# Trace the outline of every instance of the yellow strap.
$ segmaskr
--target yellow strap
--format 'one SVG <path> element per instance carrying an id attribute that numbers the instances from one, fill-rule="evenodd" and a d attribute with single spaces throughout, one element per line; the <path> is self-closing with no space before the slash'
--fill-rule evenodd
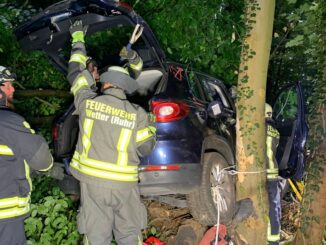
<path id="1" fill-rule="evenodd" d="M 288 178 L 289 183 L 295 194 L 298 200 L 301 202 L 302 198 L 302 196 L 299 192 L 297 188 L 296 188 L 294 184 L 290 178 Z"/>
<path id="2" fill-rule="evenodd" d="M 13 151 L 6 145 L 0 145 L 0 155 L 14 155 Z"/>

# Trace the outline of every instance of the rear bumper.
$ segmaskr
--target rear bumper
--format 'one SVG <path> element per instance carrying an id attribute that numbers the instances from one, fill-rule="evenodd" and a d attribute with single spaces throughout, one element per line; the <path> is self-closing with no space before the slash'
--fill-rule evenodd
<path id="1" fill-rule="evenodd" d="M 139 182 L 140 191 L 142 195 L 155 195 L 178 194 L 187 194 L 191 192 L 195 189 L 200 186 L 202 169 L 201 165 L 197 163 L 198 164 L 182 164 L 182 167 L 178 170 L 170 170 L 148 171 L 140 170 L 139 172 L 140 184 Z"/>

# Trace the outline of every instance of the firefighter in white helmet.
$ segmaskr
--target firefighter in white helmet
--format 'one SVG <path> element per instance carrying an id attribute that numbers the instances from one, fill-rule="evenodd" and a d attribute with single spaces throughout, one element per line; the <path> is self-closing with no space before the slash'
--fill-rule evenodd
<path id="1" fill-rule="evenodd" d="M 276 158 L 275 158 L 277 146 L 278 146 L 280 135 L 275 127 L 274 122 L 272 118 L 272 107 L 266 103 L 265 106 L 266 132 L 266 147 L 267 177 L 267 183 L 269 203 L 269 219 L 267 236 L 267 240 L 268 244 L 276 245 L 280 243 L 280 239 L 281 221 L 280 223 L 281 215 L 281 191 L 279 181 L 279 173 L 278 164 Z"/>

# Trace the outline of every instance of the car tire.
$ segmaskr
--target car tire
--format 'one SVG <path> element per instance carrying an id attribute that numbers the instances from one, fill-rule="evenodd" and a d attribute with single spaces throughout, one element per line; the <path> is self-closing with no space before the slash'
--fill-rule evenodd
<path id="1" fill-rule="evenodd" d="M 193 217 L 200 223 L 205 226 L 211 226 L 217 223 L 217 215 L 218 217 L 217 208 L 219 202 L 219 223 L 228 224 L 233 218 L 236 208 L 235 178 L 226 172 L 221 173 L 222 168 L 223 169 L 230 166 L 227 161 L 220 153 L 214 152 L 205 153 L 204 157 L 203 166 L 201 186 L 195 191 L 187 195 L 187 200 L 188 206 Z M 219 201 L 214 201 L 214 197 L 218 197 L 215 200 L 220 197 Z M 213 174 L 220 173 L 218 176 Z"/>

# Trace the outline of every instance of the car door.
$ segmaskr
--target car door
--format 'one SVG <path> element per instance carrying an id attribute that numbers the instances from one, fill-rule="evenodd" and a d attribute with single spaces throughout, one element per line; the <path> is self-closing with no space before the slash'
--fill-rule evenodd
<path id="1" fill-rule="evenodd" d="M 127 45 L 130 36 L 136 24 L 139 24 L 144 27 L 142 34 L 138 41 L 133 46 L 143 60 L 144 64 L 144 68 L 156 66 L 162 66 L 165 61 L 165 55 L 158 43 L 152 31 L 146 22 L 131 7 L 124 3 L 117 1 L 106 1 L 98 0 L 80 1 L 68 0 L 56 3 L 50 6 L 14 30 L 15 35 L 22 49 L 26 51 L 36 50 L 40 50 L 46 53 L 53 64 L 56 68 L 65 73 L 67 72 L 68 62 L 71 48 L 70 39 L 71 39 L 69 29 L 71 24 L 76 20 L 82 20 L 83 24 L 88 27 L 86 33 L 87 51 L 90 51 L 89 43 L 96 45 L 96 57 L 91 53 L 87 53 L 99 62 L 99 68 L 103 68 L 112 63 L 116 63 L 120 61 L 118 55 L 119 51 L 123 45 Z M 90 37 L 95 34 L 103 38 L 97 38 L 96 42 L 105 38 L 102 43 L 95 44 Z M 126 35 L 122 35 L 122 29 L 126 30 Z"/>
<path id="2" fill-rule="evenodd" d="M 305 120 L 304 99 L 302 86 L 300 82 L 297 82 L 296 84 L 284 87 L 278 95 L 273 106 L 273 118 L 275 121 L 276 127 L 280 133 L 280 140 L 276 155 L 279 165 L 280 175 L 285 178 L 290 178 L 294 180 L 299 180 L 303 177 L 305 160 L 304 149 L 307 137 L 308 128 Z"/>
<path id="3" fill-rule="evenodd" d="M 231 97 L 228 90 L 222 81 L 203 73 L 199 72 L 194 72 L 195 77 L 199 82 L 202 88 L 205 98 L 205 100 L 208 106 L 212 102 L 216 102 L 216 101 L 220 102 L 223 106 L 223 112 L 221 117 L 215 118 L 209 116 L 209 113 L 207 113 L 207 126 L 212 129 L 216 131 L 218 135 L 220 135 L 227 139 L 231 144 L 233 148 L 235 145 L 235 107 Z"/>

